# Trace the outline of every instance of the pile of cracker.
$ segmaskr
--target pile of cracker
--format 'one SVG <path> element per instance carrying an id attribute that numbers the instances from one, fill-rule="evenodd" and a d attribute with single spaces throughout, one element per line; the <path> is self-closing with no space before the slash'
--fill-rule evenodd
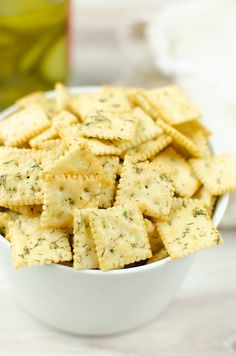
<path id="1" fill-rule="evenodd" d="M 207 141 L 211 133 L 200 121 L 200 114 L 181 90 L 175 86 L 153 89 L 102 87 L 99 92 L 72 94 L 61 84 L 55 84 L 55 98 L 50 98 L 38 91 L 17 101 L 18 110 L 0 123 L 0 205 L 0 230 L 11 243 L 14 268 L 55 263 L 63 264 L 79 269 L 99 269 L 103 271 L 146 264 L 169 257 L 173 260 L 224 242 L 211 220 L 216 201 L 219 196 L 236 188 L 236 164 L 226 155 L 214 156 Z"/>

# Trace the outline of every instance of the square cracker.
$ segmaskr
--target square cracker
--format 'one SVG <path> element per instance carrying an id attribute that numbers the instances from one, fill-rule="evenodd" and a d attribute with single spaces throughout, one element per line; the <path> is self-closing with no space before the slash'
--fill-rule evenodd
<path id="1" fill-rule="evenodd" d="M 51 162 L 56 158 L 56 153 L 53 151 L 42 150 L 38 151 L 24 149 L 8 148 L 2 148 L 0 151 L 0 203 L 2 206 L 17 205 L 26 205 L 43 204 L 43 196 L 41 175 L 43 170 Z"/>
<path id="2" fill-rule="evenodd" d="M 68 105 L 70 100 L 70 95 L 68 89 L 61 83 L 56 83 L 55 86 L 55 91 L 56 95 L 55 102 L 56 106 L 56 110 L 59 112 L 67 108 Z"/>
<path id="3" fill-rule="evenodd" d="M 141 161 L 149 159 L 161 151 L 166 147 L 172 142 L 172 138 L 170 136 L 163 134 L 151 140 L 149 140 L 141 144 L 127 150 L 124 154 L 126 154 L 132 157 L 132 160 L 139 161 Z"/>
<path id="4" fill-rule="evenodd" d="M 37 149 L 40 150 L 53 150 L 58 152 L 59 154 L 59 156 L 63 154 L 64 153 L 66 149 L 66 145 L 63 140 L 59 139 L 52 139 L 54 140 L 50 140 L 39 142 L 37 145 Z"/>
<path id="5" fill-rule="evenodd" d="M 223 241 L 219 233 L 213 224 L 207 212 L 200 202 L 196 201 L 190 201 L 184 206 L 171 212 L 169 216 L 169 220 L 165 222 L 159 221 L 156 223 L 157 229 L 159 233 L 167 251 L 172 259 L 174 260 L 206 248 L 216 245 L 221 244 Z"/>
<path id="6" fill-rule="evenodd" d="M 236 165 L 234 161 L 227 155 L 220 155 L 218 156 L 213 156 L 212 158 L 202 159 L 190 159 L 189 162 L 192 167 L 194 172 L 198 178 L 201 182 L 212 195 L 221 195 L 225 193 L 236 189 Z"/>
<path id="7" fill-rule="evenodd" d="M 1 138 L 6 146 L 18 146 L 23 144 L 33 137 L 39 134 L 43 131 L 50 127 L 50 122 L 41 107 L 36 104 L 33 104 L 28 107 L 15 113 L 10 116 L 5 120 L 1 122 L 0 127 Z"/>
<path id="8" fill-rule="evenodd" d="M 20 107 L 21 108 L 25 108 L 32 104 L 32 103 L 36 103 L 44 96 L 43 92 L 39 91 L 35 92 L 33 92 L 22 97 L 16 101 L 16 105 Z"/>
<path id="9" fill-rule="evenodd" d="M 185 136 L 189 138 L 198 148 L 200 153 L 200 156 L 204 158 L 209 157 L 212 155 L 208 140 L 208 138 L 211 134 L 211 132 L 202 124 L 198 121 L 194 120 L 189 122 L 181 124 L 175 126 L 175 130 L 176 129 Z"/>
<path id="10" fill-rule="evenodd" d="M 90 209 L 78 209 L 74 212 L 73 233 L 73 267 L 77 269 L 89 269 L 98 268 L 98 261 L 94 241 L 89 223 L 88 217 Z"/>
<path id="11" fill-rule="evenodd" d="M 119 158 L 114 156 L 99 156 L 97 157 L 108 179 L 103 179 L 99 196 L 99 207 L 102 208 L 107 208 L 111 207 L 114 199 L 116 188 L 116 175 L 118 170 L 119 164 Z"/>
<path id="12" fill-rule="evenodd" d="M 143 92 L 144 97 L 152 108 L 156 113 L 155 117 L 158 118 L 158 117 L 162 119 L 171 125 L 175 125 L 181 123 L 193 120 L 199 119 L 201 115 L 199 112 L 185 95 L 178 87 L 174 86 L 168 86 L 168 87 L 153 89 Z"/>
<path id="13" fill-rule="evenodd" d="M 137 204 L 144 214 L 155 218 L 166 219 L 170 211 L 172 199 L 174 194 L 174 188 L 172 179 L 166 173 L 158 171 L 155 166 L 147 161 L 141 162 L 134 162 L 128 156 L 124 162 L 122 172 L 117 191 L 116 200 L 115 205 L 122 205 L 129 201 L 135 202 Z"/>
<path id="14" fill-rule="evenodd" d="M 190 166 L 183 157 L 178 154 L 171 146 L 163 151 L 159 154 L 157 156 L 152 162 L 158 169 L 161 168 L 166 169 L 175 170 L 175 175 L 174 184 L 176 193 L 182 197 L 189 198 L 199 189 L 201 185 L 199 181 L 194 175 Z"/>
<path id="15" fill-rule="evenodd" d="M 69 106 L 72 111 L 81 118 L 82 122 L 89 113 L 93 110 L 114 111 L 118 111 L 122 112 L 124 111 L 131 110 L 132 106 L 128 99 L 127 95 L 122 89 L 118 88 L 105 88 L 95 93 L 83 93 L 76 96 L 72 96 L 72 97 L 69 103 Z"/>
<path id="16" fill-rule="evenodd" d="M 191 121 L 190 121 L 175 125 L 175 128 L 179 131 L 186 136 L 190 137 L 190 138 L 194 136 L 195 132 L 200 132 L 207 138 L 212 135 L 212 132 L 199 120 L 193 120 Z"/>
<path id="17" fill-rule="evenodd" d="M 78 121 L 76 117 L 72 114 L 65 110 L 63 110 L 63 111 L 59 113 L 52 117 L 52 127 L 51 127 L 40 134 L 33 138 L 29 141 L 30 145 L 34 148 L 38 148 L 40 145 L 40 143 L 48 140 L 58 138 L 58 134 L 57 129 L 58 126 L 70 126 L 70 125 L 75 123 Z"/>
<path id="18" fill-rule="evenodd" d="M 124 157 L 125 154 L 127 149 L 131 149 L 148 141 L 149 140 L 154 139 L 158 137 L 163 133 L 162 129 L 158 127 L 150 116 L 146 114 L 143 110 L 138 107 L 136 107 L 133 111 L 138 120 L 138 124 L 136 130 L 135 135 L 131 141 L 121 141 L 119 145 L 116 141 L 115 145 L 120 149 L 120 156 Z"/>
<path id="19" fill-rule="evenodd" d="M 157 124 L 161 129 L 162 127 L 163 132 L 172 137 L 173 141 L 188 151 L 192 156 L 196 157 L 200 157 L 201 155 L 200 149 L 198 147 L 193 141 L 186 136 L 181 133 L 181 132 L 177 130 L 173 127 L 167 124 L 162 120 L 158 119 L 160 120 L 157 120 Z"/>
<path id="20" fill-rule="evenodd" d="M 118 206 L 104 210 L 92 210 L 89 214 L 89 220 L 95 244 L 100 269 L 104 271 L 118 268 L 122 268 L 126 265 L 135 262 L 146 259 L 152 256 L 149 242 L 142 214 L 135 205 L 125 205 L 122 207 Z"/>
<path id="21" fill-rule="evenodd" d="M 84 136 L 104 139 L 127 140 L 131 140 L 134 136 L 137 124 L 138 124 L 138 119 L 132 111 L 119 113 L 120 112 L 105 111 L 97 110 L 95 111 L 91 111 L 89 115 L 85 118 L 83 127 L 82 131 L 83 131 Z"/>
<path id="22" fill-rule="evenodd" d="M 81 209 L 84 208 L 89 208 L 98 207 L 99 201 L 99 196 L 101 184 L 99 181 L 92 177 L 86 178 L 79 176 L 67 176 L 65 175 L 53 177 L 48 175 L 43 185 L 44 187 L 44 199 L 43 212 L 41 218 L 42 227 L 66 227 L 72 225 L 73 215 L 73 211 L 77 208 Z"/>
<path id="23" fill-rule="evenodd" d="M 44 131 L 40 134 L 32 138 L 29 142 L 30 146 L 33 148 L 38 148 L 38 144 L 40 144 L 42 142 L 53 139 L 58 138 L 58 135 L 56 130 L 52 127 L 51 127 Z"/>
<path id="24" fill-rule="evenodd" d="M 12 219 L 10 215 L 6 212 L 0 212 L 0 234 L 1 232 L 4 236 L 5 235 L 7 234 L 9 230 L 8 229 L 8 225 L 9 223 Z"/>
<path id="25" fill-rule="evenodd" d="M 193 197 L 193 199 L 198 199 L 203 205 L 206 209 L 210 217 L 211 216 L 212 216 L 217 197 L 212 195 L 204 186 L 202 186 Z"/>
<path id="26" fill-rule="evenodd" d="M 35 171 L 29 175 L 26 173 L 0 174 L 0 205 L 7 207 L 11 205 L 27 205 L 42 204 L 43 200 L 43 194 L 41 180 L 40 172 Z"/>
<path id="27" fill-rule="evenodd" d="M 168 257 L 169 255 L 165 247 L 164 246 L 162 247 L 148 260 L 147 264 L 148 264 L 159 261 L 163 259 Z"/>
<path id="28" fill-rule="evenodd" d="M 109 140 L 101 140 L 94 138 L 89 138 L 83 137 L 81 124 L 76 124 L 78 125 L 73 125 L 69 127 L 58 127 L 58 131 L 59 135 L 69 148 L 77 147 L 77 146 L 81 144 L 86 143 L 91 151 L 96 155 L 110 155 L 108 154 L 115 155 L 121 153 L 121 149 L 117 147 Z"/>
<path id="29" fill-rule="evenodd" d="M 58 175 L 64 175 L 62 174 L 70 175 L 74 175 L 76 174 L 84 176 L 90 176 L 88 175 L 98 176 L 102 177 L 105 173 L 99 161 L 93 153 L 91 152 L 86 144 L 82 144 L 68 151 L 44 171 L 45 174 Z"/>
<path id="30" fill-rule="evenodd" d="M 40 217 L 30 218 L 19 217 L 18 219 L 9 223 L 9 230 L 8 235 L 11 241 L 12 249 L 13 263 L 15 268 L 19 268 L 36 265 L 43 265 L 65 261 L 69 261 L 72 259 L 72 255 L 67 233 L 63 230 L 59 229 L 43 229 L 40 225 Z"/>
<path id="31" fill-rule="evenodd" d="M 144 220 L 148 235 L 149 241 L 151 248 L 152 253 L 155 254 L 159 249 L 163 247 L 163 243 L 157 230 L 155 224 L 148 219 L 145 218 Z"/>

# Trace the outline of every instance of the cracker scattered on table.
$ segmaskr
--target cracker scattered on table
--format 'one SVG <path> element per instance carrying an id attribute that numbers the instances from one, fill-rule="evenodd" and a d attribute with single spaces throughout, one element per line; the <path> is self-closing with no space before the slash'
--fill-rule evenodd
<path id="1" fill-rule="evenodd" d="M 50 122 L 47 117 L 44 111 L 37 104 L 33 104 L 28 107 L 11 115 L 5 120 L 0 123 L 0 134 L 5 146 L 19 146 L 25 143 L 30 139 L 50 127 Z"/>
<path id="2" fill-rule="evenodd" d="M 104 210 L 92 210 L 89 215 L 89 220 L 94 240 L 97 253 L 99 266 L 101 270 L 105 271 L 118 268 L 122 268 L 126 265 L 135 262 L 141 261 L 151 257 L 152 255 L 149 242 L 142 215 L 138 208 L 134 205 L 125 205 L 122 207 L 114 207 Z"/>
<path id="3" fill-rule="evenodd" d="M 115 206 L 125 204 L 126 201 L 131 201 L 137 203 L 139 207 L 145 215 L 162 219 L 166 219 L 170 211 L 172 199 L 174 194 L 174 188 L 172 179 L 168 174 L 158 171 L 155 166 L 147 161 L 141 162 L 134 162 L 128 157 L 124 160 L 123 169 L 117 191 Z"/>
<path id="4" fill-rule="evenodd" d="M 188 198 L 192 197 L 195 193 L 200 187 L 201 185 L 198 179 L 194 175 L 190 166 L 186 160 L 175 151 L 172 147 L 168 147 L 157 156 L 152 162 L 158 169 L 162 167 L 168 170 L 173 168 L 175 171 L 175 175 L 174 184 L 176 193 L 182 197 Z"/>
<path id="5" fill-rule="evenodd" d="M 36 265 L 41 265 L 61 262 L 64 261 L 69 261 L 72 259 L 72 255 L 67 233 L 63 230 L 59 229 L 42 229 L 40 225 L 40 220 L 38 217 L 34 218 L 30 218 L 18 217 L 20 218 L 9 223 L 9 230 L 8 234 L 10 238 L 12 247 L 13 264 L 15 268 L 19 268 Z"/>
<path id="6" fill-rule="evenodd" d="M 211 220 L 206 210 L 199 201 L 193 201 L 178 209 L 171 212 L 168 221 L 164 222 L 159 220 L 156 224 L 157 228 L 165 247 L 170 256 L 174 260 L 183 257 L 195 252 L 223 243 L 223 240 Z"/>
<path id="7" fill-rule="evenodd" d="M 99 201 L 99 195 L 101 186 L 101 182 L 92 177 L 86 178 L 79 176 L 68 176 L 64 175 L 60 176 L 51 176 L 47 175 L 47 180 L 44 180 L 43 189 L 44 187 L 44 197 L 43 212 L 41 218 L 42 227 L 49 227 L 54 228 L 71 226 L 73 219 L 73 211 L 77 208 L 81 209 L 84 208 L 89 208 L 98 207 Z"/>
<path id="8" fill-rule="evenodd" d="M 94 241 L 89 223 L 89 209 L 79 209 L 74 211 L 73 234 L 73 267 L 77 269 L 93 269 L 98 268 L 98 261 Z"/>
<path id="9" fill-rule="evenodd" d="M 234 161 L 227 155 L 221 155 L 217 156 L 213 156 L 212 158 L 204 159 L 190 159 L 189 162 L 193 169 L 196 175 L 201 182 L 212 195 L 221 195 L 225 193 L 236 189 L 236 165 Z"/>

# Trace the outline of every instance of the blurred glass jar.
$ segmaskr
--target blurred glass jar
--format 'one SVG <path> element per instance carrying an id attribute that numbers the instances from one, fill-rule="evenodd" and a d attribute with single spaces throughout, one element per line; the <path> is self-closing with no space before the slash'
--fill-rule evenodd
<path id="1" fill-rule="evenodd" d="M 1 3 L 0 8 L 0 109 L 12 104 L 18 98 L 30 92 L 37 90 L 46 90 L 51 88 L 54 82 L 58 81 L 65 82 L 67 78 L 67 37 L 69 6 L 69 0 L 0 0 Z"/>

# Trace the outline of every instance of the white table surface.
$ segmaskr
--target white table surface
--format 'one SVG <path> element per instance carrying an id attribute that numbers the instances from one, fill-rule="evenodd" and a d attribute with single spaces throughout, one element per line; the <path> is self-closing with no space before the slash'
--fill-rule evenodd
<path id="1" fill-rule="evenodd" d="M 131 332 L 115 336 L 105 337 L 81 337 L 56 331 L 40 323 L 29 316 L 14 302 L 6 280 L 0 271 L 0 356 L 37 355 L 56 356 L 85 355 L 99 356 L 136 355 L 195 356 L 221 356 L 236 355 L 236 231 L 222 231 L 225 241 L 224 245 L 198 254 L 192 268 L 173 301 L 166 311 L 152 322 Z"/>

